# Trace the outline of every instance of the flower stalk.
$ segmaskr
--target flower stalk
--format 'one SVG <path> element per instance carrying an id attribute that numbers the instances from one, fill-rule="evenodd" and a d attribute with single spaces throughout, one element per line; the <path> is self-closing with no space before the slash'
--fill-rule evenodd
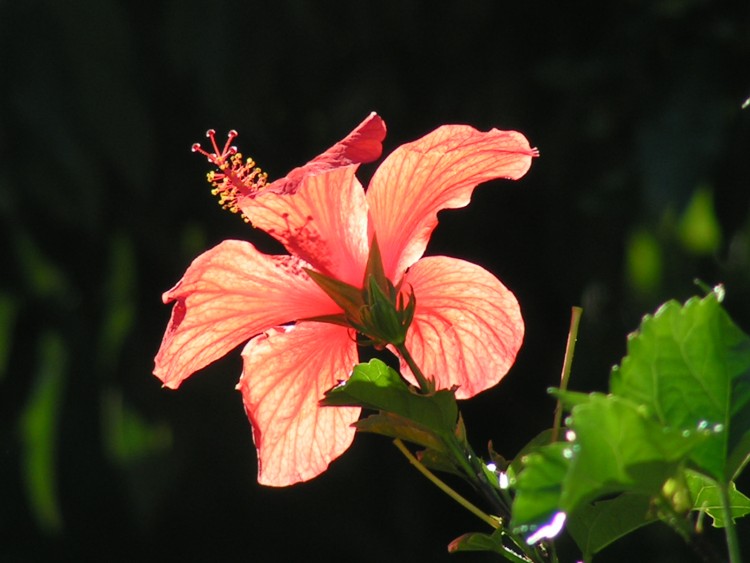
<path id="1" fill-rule="evenodd" d="M 426 378 L 404 344 L 403 343 L 396 345 L 394 345 L 400 355 L 406 363 L 417 381 L 422 394 L 430 394 L 435 392 L 435 387 L 434 383 Z"/>
<path id="2" fill-rule="evenodd" d="M 397 438 L 392 442 L 399 450 L 419 472 L 455 501 L 494 529 L 499 529 L 502 525 L 502 519 L 490 516 L 463 497 L 423 465 L 406 447 L 401 440 Z"/>
<path id="3" fill-rule="evenodd" d="M 503 536 L 509 539 L 513 544 L 523 555 L 518 554 L 506 548 L 502 553 L 505 558 L 516 563 L 531 563 L 543 561 L 532 547 L 527 545 L 523 539 L 509 532 L 503 525 L 504 518 L 489 515 L 465 498 L 439 478 L 419 461 L 406 447 L 401 440 L 397 438 L 392 442 L 418 471 L 442 491 L 459 504 L 495 530 L 502 530 Z"/>

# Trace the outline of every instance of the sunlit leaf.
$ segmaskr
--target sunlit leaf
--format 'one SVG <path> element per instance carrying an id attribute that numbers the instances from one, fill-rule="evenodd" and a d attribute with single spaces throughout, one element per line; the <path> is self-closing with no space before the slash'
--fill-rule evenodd
<path id="1" fill-rule="evenodd" d="M 748 498 L 736 491 L 731 480 L 746 464 L 750 442 L 750 339 L 738 329 L 720 306 L 722 293 L 719 287 L 703 299 L 693 298 L 683 306 L 674 302 L 664 304 L 654 316 L 646 316 L 639 331 L 629 337 L 627 357 L 613 370 L 610 395 L 555 392 L 570 412 L 566 420 L 565 438 L 570 441 L 533 447 L 510 465 L 511 485 L 515 490 L 512 525 L 518 534 L 534 528 L 559 510 L 569 515 L 568 527 L 587 558 L 628 532 L 659 517 L 659 511 L 649 512 L 647 506 L 668 503 L 672 511 L 704 510 L 720 527 L 724 522 L 717 483 L 699 472 L 685 472 L 686 463 L 728 485 L 732 515 L 736 518 L 750 512 Z M 593 502 L 600 497 L 624 492 L 612 500 Z"/>
<path id="2" fill-rule="evenodd" d="M 658 494 L 664 482 L 676 472 L 680 465 L 705 438 L 702 432 L 685 433 L 664 427 L 649 414 L 647 409 L 620 397 L 591 393 L 588 402 L 580 402 L 581 394 L 572 394 L 576 403 L 568 419 L 568 426 L 574 437 L 573 441 L 552 443 L 521 457 L 522 466 L 515 481 L 516 495 L 513 506 L 513 529 L 538 523 L 558 511 L 572 514 L 583 505 L 603 495 L 629 491 L 649 495 Z"/>
<path id="3" fill-rule="evenodd" d="M 559 509 L 563 483 L 569 471 L 573 452 L 570 443 L 556 442 L 539 448 L 532 453 L 526 454 L 520 458 L 522 468 L 515 479 L 511 479 L 511 485 L 516 491 L 512 509 L 512 519 L 511 526 L 518 532 L 528 531 L 528 526 L 539 522 L 550 516 Z"/>
<path id="4" fill-rule="evenodd" d="M 511 462 L 508 467 L 508 474 L 511 479 L 517 475 L 523 467 L 525 458 L 526 455 L 537 450 L 542 446 L 549 444 L 553 433 L 553 429 L 546 429 L 533 438 L 525 445 Z"/>
<path id="5" fill-rule="evenodd" d="M 457 424 L 458 410 L 453 392 L 446 390 L 442 390 L 430 395 L 420 395 L 406 384 L 397 372 L 378 359 L 373 359 L 368 363 L 355 366 L 351 377 L 344 383 L 327 392 L 321 404 L 331 406 L 357 406 L 396 414 L 438 434 L 453 433 Z"/>
<path id="6" fill-rule="evenodd" d="M 683 306 L 674 301 L 666 303 L 652 316 L 645 317 L 639 331 L 629 336 L 628 353 L 621 365 L 613 369 L 610 388 L 614 394 L 646 406 L 653 417 L 667 428 L 690 432 L 697 430 L 711 431 L 712 435 L 692 453 L 692 461 L 717 479 L 731 479 L 737 467 L 749 452 L 747 436 L 750 431 L 750 340 L 732 321 L 719 303 L 719 294 L 715 292 L 702 299 L 693 298 Z M 731 456 L 732 464 L 727 461 Z"/>
<path id="7" fill-rule="evenodd" d="M 716 482 L 706 476 L 694 471 L 686 471 L 686 478 L 693 502 L 693 510 L 701 510 L 708 514 L 713 520 L 713 527 L 724 527 L 726 522 L 722 505 L 720 492 Z M 732 518 L 738 518 L 750 514 L 750 499 L 735 488 L 735 484 L 729 482 L 729 499 Z"/>
<path id="8" fill-rule="evenodd" d="M 679 466 L 705 439 L 704 434 L 699 432 L 687 433 L 663 426 L 643 407 L 618 396 L 607 396 L 593 393 L 588 404 L 576 406 L 571 413 L 569 427 L 575 434 L 575 443 L 570 446 L 573 451 L 570 469 L 565 478 L 560 508 L 566 512 L 575 510 L 580 504 L 605 494 L 624 491 L 631 491 L 655 494 L 659 491 L 665 480 L 674 474 Z"/>

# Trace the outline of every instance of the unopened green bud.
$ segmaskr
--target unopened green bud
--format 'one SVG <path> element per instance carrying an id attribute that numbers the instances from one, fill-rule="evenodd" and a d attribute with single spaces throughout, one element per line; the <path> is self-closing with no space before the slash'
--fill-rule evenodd
<path id="1" fill-rule="evenodd" d="M 406 334 L 413 317 L 414 305 L 413 294 L 406 304 L 402 295 L 397 295 L 393 286 L 389 284 L 389 294 L 385 293 L 373 276 L 368 279 L 367 304 L 363 309 L 361 315 L 363 327 L 366 335 L 371 338 L 378 345 L 391 344 L 398 347 L 405 342 Z"/>

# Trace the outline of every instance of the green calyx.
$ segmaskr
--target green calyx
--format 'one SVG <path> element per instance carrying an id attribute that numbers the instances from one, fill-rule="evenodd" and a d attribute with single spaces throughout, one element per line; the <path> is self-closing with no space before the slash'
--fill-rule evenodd
<path id="1" fill-rule="evenodd" d="M 374 277 L 370 275 L 366 291 L 368 303 L 362 310 L 362 323 L 365 330 L 360 332 L 371 338 L 376 348 L 391 344 L 398 347 L 404 343 L 407 331 L 412 321 L 416 302 L 413 292 L 409 293 L 408 300 L 388 281 L 387 293 L 380 287 Z"/>
<path id="2" fill-rule="evenodd" d="M 413 291 L 406 296 L 400 292 L 400 285 L 395 287 L 386 276 L 377 240 L 373 239 L 364 277 L 362 290 L 353 286 L 309 269 L 305 270 L 311 279 L 343 310 L 343 314 L 325 316 L 308 319 L 351 327 L 366 337 L 365 343 L 380 349 L 388 345 L 401 346 L 405 341 L 406 333 L 413 319 L 416 303 Z"/>

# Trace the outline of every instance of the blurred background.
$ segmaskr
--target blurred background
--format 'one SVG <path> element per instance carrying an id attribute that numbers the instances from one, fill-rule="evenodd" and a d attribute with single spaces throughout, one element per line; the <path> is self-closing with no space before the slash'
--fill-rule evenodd
<path id="1" fill-rule="evenodd" d="M 489 556 L 447 555 L 446 544 L 466 531 L 484 531 L 482 525 L 423 479 L 384 437 L 359 436 L 350 450 L 315 481 L 282 490 L 258 486 L 251 432 L 235 387 L 242 365 L 236 352 L 187 381 L 178 392 L 163 389 L 150 371 L 170 312 L 160 300 L 196 255 L 228 237 L 249 240 L 270 253 L 280 249 L 270 238 L 220 209 L 205 180 L 207 163 L 188 149 L 209 128 L 240 131 L 236 144 L 274 179 L 338 141 L 374 109 L 390 127 L 384 153 L 447 122 L 521 130 L 542 153 L 524 180 L 481 185 L 468 208 L 443 213 L 427 253 L 461 257 L 489 268 L 517 294 L 527 322 L 527 339 L 516 364 L 502 384 L 461 406 L 474 445 L 482 451 L 489 440 L 508 457 L 551 422 L 553 404 L 545 390 L 559 379 L 571 305 L 584 306 L 571 388 L 606 390 L 610 367 L 624 355 L 626 334 L 663 301 L 700 293 L 693 280 L 726 284 L 728 311 L 746 331 L 750 328 L 750 109 L 740 109 L 750 94 L 750 10 L 747 3 L 703 0 L 632 0 L 620 2 L 504 2 L 499 0 L 378 2 L 124 0 L 0 1 L 0 560 L 5 561 L 427 561 L 490 561 Z M 696 561 L 675 534 L 657 524 L 609 548 L 600 561 Z M 750 525 L 741 520 L 739 534 L 750 558 Z M 563 541 L 563 560 L 573 561 L 577 553 Z M 359 175 L 365 181 L 376 165 L 365 165 Z"/>

